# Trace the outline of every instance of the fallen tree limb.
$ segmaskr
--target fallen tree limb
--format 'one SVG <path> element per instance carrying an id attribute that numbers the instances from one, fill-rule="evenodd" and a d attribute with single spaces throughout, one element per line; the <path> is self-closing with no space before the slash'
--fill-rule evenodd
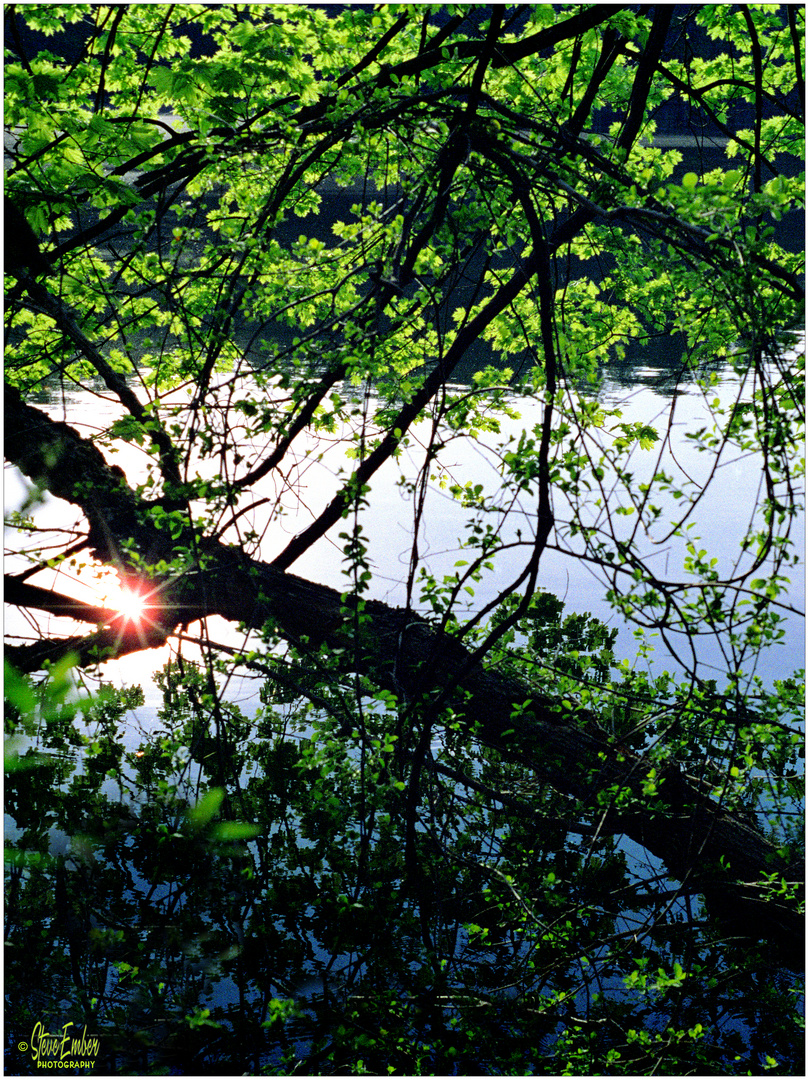
<path id="1" fill-rule="evenodd" d="M 70 617 L 80 621 L 98 624 L 103 624 L 114 620 L 118 614 L 114 610 L 84 603 L 71 597 L 18 580 L 14 575 L 5 574 L 4 579 L 4 597 L 6 602 L 22 607 L 35 608 L 57 615 Z"/>
<path id="2" fill-rule="evenodd" d="M 98 558 L 132 575 L 139 567 L 126 554 L 134 548 L 147 563 L 170 559 L 179 548 L 195 541 L 199 557 L 193 565 L 184 564 L 171 576 L 152 581 L 150 629 L 141 637 L 115 625 L 88 637 L 7 650 L 10 659 L 25 671 L 41 667 L 43 649 L 75 653 L 84 664 L 164 642 L 177 625 L 215 614 L 252 628 L 271 627 L 303 651 L 340 650 L 344 663 L 395 694 L 404 703 L 429 702 L 436 692 L 456 687 L 448 698 L 454 719 L 461 719 L 481 743 L 535 771 L 540 778 L 574 800 L 577 819 L 587 810 L 598 817 L 602 830 L 625 834 L 660 858 L 686 891 L 702 894 L 727 935 L 771 942 L 777 960 L 793 968 L 803 964 L 803 919 L 788 891 L 778 895 L 783 882 L 801 882 L 802 869 L 787 864 L 776 846 L 748 821 L 731 814 L 686 777 L 676 764 L 665 765 L 619 747 L 587 717 L 573 722 L 563 720 L 532 685 L 512 675 L 471 663 L 466 647 L 413 612 L 366 600 L 359 611 L 334 589 L 302 579 L 217 542 L 185 537 L 173 539 L 152 524 L 147 503 L 137 499 L 118 468 L 108 466 L 99 450 L 71 427 L 26 404 L 16 389 L 6 392 L 6 457 L 39 485 L 81 507 L 89 520 L 91 542 Z M 644 782 L 654 768 L 659 779 L 653 802 L 644 792 Z"/>

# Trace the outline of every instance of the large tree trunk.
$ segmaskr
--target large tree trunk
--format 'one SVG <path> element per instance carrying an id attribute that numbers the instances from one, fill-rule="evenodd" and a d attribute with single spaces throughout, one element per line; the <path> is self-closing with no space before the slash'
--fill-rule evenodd
<path id="1" fill-rule="evenodd" d="M 771 942 L 776 958 L 793 968 L 803 963 L 803 922 L 796 906 L 765 885 L 763 875 L 777 874 L 793 881 L 803 876 L 799 868 L 786 866 L 776 847 L 748 821 L 727 813 L 674 765 L 664 770 L 652 804 L 642 789 L 650 770 L 661 765 L 617 746 L 587 717 L 565 722 L 524 680 L 477 663 L 464 646 L 413 612 L 368 600 L 359 613 L 331 588 L 304 580 L 214 541 L 198 541 L 196 561 L 170 578 L 156 582 L 149 633 L 110 623 L 89 636 L 7 649 L 8 658 L 23 671 L 39 670 L 45 661 L 73 651 L 81 665 L 162 643 L 178 625 L 214 614 L 258 629 L 271 622 L 279 634 L 304 651 L 325 646 L 342 652 L 346 666 L 366 674 L 405 702 L 427 702 L 437 696 L 468 724 L 480 742 L 523 764 L 577 803 L 576 814 L 598 806 L 599 829 L 624 833 L 658 857 L 686 891 L 701 894 L 727 934 Z M 138 571 L 126 554 L 127 542 L 149 563 L 171 559 L 181 544 L 188 549 L 191 537 L 173 540 L 151 524 L 148 503 L 137 500 L 119 469 L 107 465 L 98 449 L 69 426 L 26 404 L 16 390 L 9 389 L 5 402 L 6 456 L 37 484 L 82 508 L 90 524 L 89 542 L 100 559 L 131 575 Z M 17 590 L 11 600 L 52 611 L 35 593 Z M 78 609 L 76 617 L 95 618 L 99 609 Z"/>

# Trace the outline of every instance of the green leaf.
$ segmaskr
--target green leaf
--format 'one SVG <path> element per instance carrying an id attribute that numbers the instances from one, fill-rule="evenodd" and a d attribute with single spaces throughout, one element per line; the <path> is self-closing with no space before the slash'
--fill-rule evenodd
<path id="1" fill-rule="evenodd" d="M 33 714 L 36 707 L 36 698 L 27 679 L 12 666 L 7 659 L 4 659 L 4 698 L 24 716 Z"/>
<path id="2" fill-rule="evenodd" d="M 198 802 L 194 807 L 188 809 L 186 817 L 191 828 L 197 831 L 203 829 L 219 811 L 225 794 L 224 789 L 217 787 L 209 790 Z"/>
<path id="3" fill-rule="evenodd" d="M 212 839 L 222 841 L 235 841 L 252 839 L 263 831 L 261 825 L 232 821 L 227 821 L 215 825 L 211 830 L 210 835 Z"/>

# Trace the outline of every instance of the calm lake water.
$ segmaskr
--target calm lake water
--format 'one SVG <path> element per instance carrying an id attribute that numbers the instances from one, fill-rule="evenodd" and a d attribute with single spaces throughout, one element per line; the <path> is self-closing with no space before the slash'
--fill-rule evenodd
<path id="1" fill-rule="evenodd" d="M 686 433 L 712 422 L 705 398 L 695 381 L 681 381 L 672 393 L 673 368 L 667 356 L 651 355 L 649 361 L 606 372 L 598 395 L 603 406 L 621 408 L 624 422 L 641 421 L 671 435 L 663 460 L 658 464 L 659 442 L 650 450 L 634 449 L 629 466 L 639 481 L 660 467 L 680 481 L 705 479 L 711 467 L 710 456 L 699 452 Z M 374 576 L 371 595 L 394 605 L 405 603 L 405 582 L 412 544 L 412 503 L 397 483 L 402 474 L 414 480 L 422 463 L 428 428 L 424 424 L 413 429 L 410 448 L 400 462 L 389 462 L 375 475 L 363 524 Z M 761 463 L 754 456 L 731 453 L 722 460 L 706 497 L 696 506 L 691 533 L 718 563 L 719 574 L 733 566 L 762 483 Z M 302 503 L 292 493 L 283 497 L 290 515 L 268 525 L 260 509 L 245 520 L 262 536 L 259 558 L 272 559 L 334 494 L 337 473 L 352 466 L 337 434 L 330 442 L 301 444 L 293 477 Z M 632 631 L 604 599 L 605 584 L 596 571 L 562 550 L 547 550 L 542 557 L 538 587 L 562 598 L 568 612 L 588 612 L 619 630 L 616 656 L 633 658 L 638 645 Z M 496 446 L 539 422 L 541 405 L 532 399 L 512 397 L 519 419 L 503 419 L 501 435 L 452 441 L 438 457 L 442 472 L 457 482 L 482 484 L 488 494 L 500 491 Z M 420 555 L 436 577 L 453 572 L 470 513 L 434 482 L 430 487 L 419 539 Z M 122 411 L 117 403 L 82 389 L 54 395 L 43 408 L 87 434 L 97 433 Z M 347 585 L 342 569 L 342 522 L 290 569 L 298 575 L 342 589 Z M 756 671 L 768 683 L 804 666 L 803 619 L 787 612 L 785 640 L 762 654 Z M 105 666 L 104 678 L 144 684 L 149 712 L 154 703 L 151 674 L 167 660 L 168 648 L 123 658 Z M 475 597 L 468 601 L 472 611 L 487 603 L 519 575 L 527 556 L 525 547 L 503 551 L 496 556 L 495 572 L 478 583 Z M 54 587 L 88 601 L 98 603 L 113 577 L 90 565 L 79 574 L 52 574 Z M 685 541 L 648 536 L 643 543 L 661 577 L 679 577 Z M 701 673 L 724 683 L 725 667 L 717 641 L 702 637 L 698 642 Z M 503 520 L 502 533 L 505 542 L 532 535 L 531 499 Z M 114 459 L 134 482 L 145 477 L 145 455 L 136 447 L 123 444 Z M 731 367 L 718 368 L 718 380 L 709 395 L 726 405 L 735 400 L 740 382 Z M 27 484 L 14 468 L 6 468 L 6 510 L 18 509 L 26 498 Z M 211 637 L 232 645 L 242 644 L 232 627 L 216 618 L 210 624 Z M 803 568 L 795 572 L 785 602 L 799 610 L 803 608 Z M 18 609 L 11 609 L 6 626 L 7 634 L 30 636 L 30 629 Z M 656 651 L 650 662 L 653 668 L 677 670 L 677 661 L 650 637 Z M 33 513 L 38 525 L 53 524 L 56 501 L 48 497 Z M 43 617 L 40 622 L 52 634 L 75 633 L 75 623 Z M 278 496 L 275 479 L 268 477 L 251 493 L 250 500 Z M 63 503 L 56 516 L 61 529 L 75 524 L 77 511 Z M 669 523 L 677 507 L 664 504 L 663 522 Z M 564 521 L 566 508 L 557 496 L 556 519 Z M 49 574 L 40 574 L 33 581 L 47 587 Z M 8 559 L 7 571 L 19 570 L 22 564 Z M 802 551 L 802 536 L 795 534 L 795 551 Z M 674 645 L 687 663 L 684 642 Z M 254 694 L 254 682 L 248 679 L 244 692 Z M 632 516 L 624 519 L 628 531 L 634 523 Z"/>
<path id="2" fill-rule="evenodd" d="M 695 382 L 682 382 L 673 395 L 673 369 L 658 356 L 646 363 L 606 373 L 598 396 L 604 406 L 621 408 L 624 422 L 642 421 L 662 430 L 670 425 L 671 443 L 658 466 L 658 445 L 648 451 L 635 449 L 630 466 L 639 480 L 659 467 L 673 475 L 699 481 L 711 466 L 685 434 L 709 421 L 705 398 Z M 392 604 L 403 603 L 412 538 L 412 504 L 396 484 L 402 472 L 414 479 L 423 459 L 418 445 L 429 433 L 424 426 L 413 431 L 412 447 L 400 463 L 388 463 L 374 479 L 364 522 L 374 574 L 371 595 Z M 719 559 L 719 571 L 734 563 L 761 484 L 761 463 L 753 457 L 729 455 L 718 470 L 707 499 L 699 505 L 693 521 L 702 546 Z M 326 449 L 309 444 L 299 449 L 296 481 L 307 508 L 264 529 L 259 556 L 270 560 L 333 494 L 337 472 L 350 466 L 343 443 L 336 437 Z M 568 612 L 589 612 L 620 630 L 615 655 L 634 657 L 637 645 L 632 628 L 621 621 L 604 600 L 604 583 L 579 560 L 551 549 L 543 554 L 538 586 L 563 598 Z M 511 402 L 521 417 L 504 421 L 501 434 L 487 439 L 453 441 L 439 457 L 440 468 L 461 484 L 469 480 L 495 493 L 501 484 L 495 446 L 540 421 L 540 405 L 534 400 L 514 397 Z M 435 576 L 450 572 L 462 554 L 458 548 L 470 513 L 432 483 L 419 539 L 420 550 Z M 103 678 L 118 684 L 142 684 L 147 701 L 131 718 L 122 742 L 132 750 L 157 726 L 162 697 L 152 677 L 171 655 L 168 647 L 116 660 L 102 668 Z M 54 395 L 43 407 L 88 435 L 100 431 L 120 414 L 120 405 L 85 391 L 70 391 L 66 396 Z M 346 527 L 343 522 L 291 568 L 297 574 L 338 588 L 345 587 L 338 532 Z M 804 665 L 803 623 L 798 615 L 789 615 L 785 642 L 765 652 L 757 671 L 768 683 Z M 250 1008 L 266 990 L 251 984 L 240 986 L 230 974 L 217 973 L 206 983 L 198 1004 L 209 1007 Z M 473 610 L 489 601 L 521 571 L 526 553 L 518 549 L 498 554 L 495 573 L 481 582 L 469 608 Z M 104 574 L 90 566 L 81 575 L 53 574 L 54 587 L 89 601 L 103 600 Z M 667 875 L 661 862 L 625 836 L 617 843 L 639 875 Z M 226 694 L 250 717 L 258 706 L 258 680 L 232 679 Z M 312 978 L 295 985 L 293 992 L 303 1006 L 320 992 L 321 979 L 316 970 L 330 959 L 313 940 Z M 662 573 L 676 577 L 682 564 L 682 547 L 671 541 L 655 549 L 653 536 L 648 547 Z M 36 521 L 53 524 L 54 510 L 61 528 L 69 529 L 77 519 L 75 510 L 48 497 L 34 512 Z M 131 484 L 145 477 L 145 456 L 135 447 L 123 444 L 114 460 L 124 468 Z M 725 681 L 718 643 L 702 638 L 699 643 L 703 673 Z M 730 367 L 722 367 L 710 395 L 729 405 L 739 392 L 738 379 Z M 6 509 L 20 508 L 27 494 L 27 483 L 14 469 L 6 468 Z M 504 528 L 503 540 L 516 539 L 517 529 L 531 533 L 531 506 L 515 512 Z M 239 646 L 238 633 L 222 619 L 211 619 L 209 632 L 212 639 Z M 628 912 L 617 919 L 616 930 L 645 935 L 645 915 Z M 48 837 L 51 854 L 70 856 L 73 840 L 54 828 Z M 31 629 L 18 609 L 12 609 L 5 626 L 8 634 L 30 635 Z M 40 622 L 48 633 L 75 633 L 76 623 L 43 617 Z M 803 578 L 796 575 L 786 601 L 802 608 Z M 655 670 L 676 667 L 671 657 L 661 650 L 647 661 Z M 277 494 L 270 477 L 251 494 L 251 500 Z M 134 872 L 130 882 L 134 893 L 148 893 L 147 884 Z M 105 996 L 114 996 L 117 970 L 111 965 Z M 7 816 L 5 833 L 11 843 L 20 832 Z M 200 770 L 189 762 L 188 781 L 193 790 Z M 105 795 L 115 802 L 116 781 L 105 781 Z M 252 524 L 260 533 L 265 526 L 258 509 Z M 260 1060 L 270 1070 L 278 1061 L 271 1055 Z M 193 658 L 194 647 L 183 643 L 183 655 Z M 620 979 L 613 988 L 607 980 L 602 989 L 622 991 Z M 21 565 L 9 559 L 6 569 L 11 573 Z M 47 574 L 34 579 L 47 586 Z M 681 898 L 684 919 L 690 914 Z"/>

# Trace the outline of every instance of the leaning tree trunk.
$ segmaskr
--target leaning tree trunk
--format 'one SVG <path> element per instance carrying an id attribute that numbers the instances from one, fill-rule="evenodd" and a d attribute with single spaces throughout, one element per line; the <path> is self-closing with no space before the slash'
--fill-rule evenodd
<path id="1" fill-rule="evenodd" d="M 779 898 L 764 875 L 800 881 L 802 872 L 785 864 L 775 845 L 748 821 L 726 812 L 673 764 L 661 772 L 659 764 L 618 746 L 588 718 L 564 721 L 529 683 L 475 661 L 463 645 L 415 613 L 368 600 L 358 613 L 335 590 L 297 577 L 216 541 L 196 541 L 197 559 L 157 585 L 148 634 L 111 621 L 91 635 L 6 649 L 8 657 L 20 670 L 33 671 L 70 651 L 85 665 L 164 642 L 177 626 L 213 614 L 259 629 L 270 621 L 279 634 L 304 651 L 324 647 L 341 650 L 344 661 L 405 701 L 425 700 L 437 692 L 482 743 L 527 766 L 582 807 L 599 805 L 601 831 L 622 832 L 660 858 L 685 891 L 701 893 L 727 934 L 771 942 L 781 962 L 793 968 L 803 963 L 803 922 L 796 904 Z M 173 540 L 153 525 L 148 503 L 137 498 L 119 469 L 107 465 L 98 449 L 73 428 L 24 403 L 17 390 L 8 389 L 5 404 L 6 457 L 38 485 L 82 508 L 90 524 L 89 543 L 99 558 L 126 573 L 138 573 L 125 551 L 132 544 L 147 564 L 172 560 L 178 549 L 195 541 L 188 536 Z M 12 581 L 11 601 L 92 620 L 100 609 L 73 606 L 66 598 L 43 599 L 35 589 L 22 589 Z M 653 804 L 644 793 L 644 782 L 654 767 L 659 777 Z"/>

